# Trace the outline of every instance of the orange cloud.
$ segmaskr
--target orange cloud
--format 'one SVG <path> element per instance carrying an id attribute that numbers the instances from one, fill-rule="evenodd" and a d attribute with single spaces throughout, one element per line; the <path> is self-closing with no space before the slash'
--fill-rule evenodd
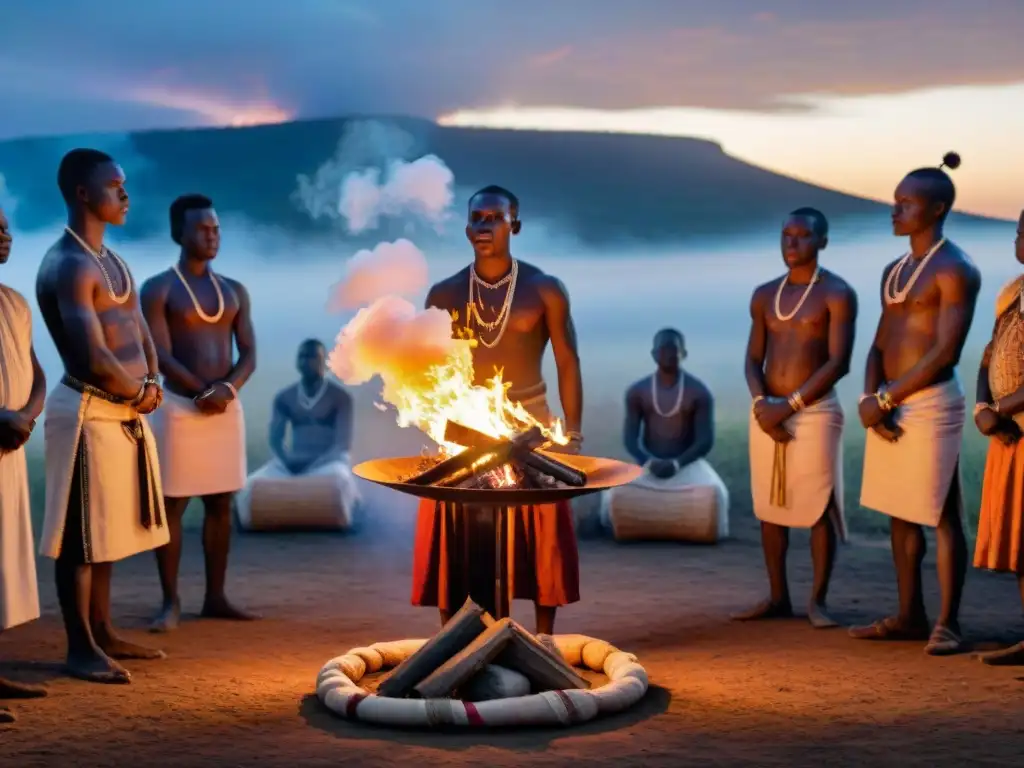
<path id="1" fill-rule="evenodd" d="M 140 86 L 127 89 L 124 100 L 193 113 L 208 124 L 234 127 L 282 123 L 294 118 L 295 111 L 276 104 L 266 98 L 255 100 L 246 100 L 164 86 Z"/>
<path id="2" fill-rule="evenodd" d="M 538 54 L 531 57 L 528 61 L 529 65 L 533 67 L 542 68 L 550 66 L 565 59 L 572 54 L 573 48 L 571 45 L 566 45 L 556 49 Z"/>
<path id="3" fill-rule="evenodd" d="M 617 33 L 592 36 L 546 53 L 523 56 L 524 67 L 499 84 L 501 101 L 540 106 L 576 106 L 597 109 L 634 109 L 666 106 L 785 111 L 806 107 L 805 94 L 845 96 L 908 92 L 952 85 L 1001 85 L 1024 81 L 1024 47 L 1019 46 L 1021 11 L 1006 6 L 953 23 L 937 12 L 913 12 L 903 16 L 858 20 L 816 20 L 797 15 L 785 21 L 768 13 L 753 14 L 729 24 L 665 25 L 655 29 L 629 28 Z M 466 103 L 463 108 L 486 108 L 494 104 Z"/>

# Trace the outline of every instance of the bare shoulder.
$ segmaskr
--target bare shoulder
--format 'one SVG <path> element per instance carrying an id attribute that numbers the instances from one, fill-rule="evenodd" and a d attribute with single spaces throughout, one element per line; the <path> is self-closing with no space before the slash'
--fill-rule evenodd
<path id="1" fill-rule="evenodd" d="M 826 290 L 826 294 L 830 302 L 836 302 L 844 304 L 856 303 L 857 297 L 856 293 L 852 286 L 844 279 L 830 270 L 822 270 L 822 287 Z"/>
<path id="2" fill-rule="evenodd" d="M 241 302 L 246 302 L 250 299 L 248 292 L 244 285 L 238 280 L 217 273 L 217 277 L 224 286 L 234 293 L 237 299 Z"/>
<path id="3" fill-rule="evenodd" d="M 766 307 L 769 301 L 770 302 L 778 288 L 781 277 L 759 285 L 754 289 L 751 295 L 751 309 Z"/>
<path id="4" fill-rule="evenodd" d="M 703 380 L 692 374 L 684 372 L 685 380 L 687 391 L 692 392 L 694 398 L 694 402 L 709 402 L 713 401 L 712 393 Z"/>
<path id="5" fill-rule="evenodd" d="M 165 296 L 169 289 L 175 276 L 171 269 L 167 269 L 150 277 L 144 281 L 140 289 L 140 294 L 143 299 L 155 299 Z"/>
<path id="6" fill-rule="evenodd" d="M 561 303 L 567 303 L 569 299 L 569 293 L 563 282 L 558 278 L 543 271 L 534 265 L 524 262 L 519 262 L 519 283 L 531 286 L 546 303 L 556 302 Z"/>
<path id="7" fill-rule="evenodd" d="M 650 389 L 652 376 L 647 376 L 637 381 L 628 386 L 625 395 L 627 402 L 640 403 L 644 401 L 646 395 Z"/>
<path id="8" fill-rule="evenodd" d="M 468 280 L 469 268 L 468 266 L 462 270 L 432 285 L 428 291 L 426 303 L 430 306 L 451 310 L 462 306 L 466 300 L 464 293 Z"/>
<path id="9" fill-rule="evenodd" d="M 94 282 L 99 276 L 99 271 L 92 257 L 77 248 L 68 246 L 63 238 L 49 248 L 40 264 L 38 286 L 54 290 L 61 286 L 66 286 L 84 281 Z"/>
<path id="10" fill-rule="evenodd" d="M 295 402 L 297 385 L 293 384 L 279 391 L 275 396 L 273 402 L 273 408 L 276 412 L 287 413 L 291 405 Z"/>
<path id="11" fill-rule="evenodd" d="M 346 406 L 351 404 L 352 398 L 350 394 L 339 382 L 328 379 L 328 391 L 333 402 L 338 405 Z"/>
<path id="12" fill-rule="evenodd" d="M 955 244 L 947 240 L 943 246 L 936 255 L 937 267 L 938 272 L 942 275 L 962 283 L 967 287 L 980 286 L 981 278 L 981 272 L 967 254 Z"/>

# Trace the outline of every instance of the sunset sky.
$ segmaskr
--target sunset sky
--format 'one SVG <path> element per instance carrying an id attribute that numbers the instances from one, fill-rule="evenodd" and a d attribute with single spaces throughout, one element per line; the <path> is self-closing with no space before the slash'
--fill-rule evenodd
<path id="1" fill-rule="evenodd" d="M 199 125 L 238 125 L 350 114 L 411 114 L 451 124 L 659 133 L 713 138 L 739 158 L 831 187 L 886 200 L 899 177 L 913 166 L 937 164 L 946 150 L 959 150 L 965 163 L 957 173 L 961 209 L 1014 218 L 1024 205 L 1024 175 L 1020 161 L 1024 127 L 1024 0 L 860 0 L 856 3 L 732 0 L 525 0 L 487 5 L 472 0 L 165 0 L 4 0 L 0 71 L 5 93 L 0 137 Z"/>

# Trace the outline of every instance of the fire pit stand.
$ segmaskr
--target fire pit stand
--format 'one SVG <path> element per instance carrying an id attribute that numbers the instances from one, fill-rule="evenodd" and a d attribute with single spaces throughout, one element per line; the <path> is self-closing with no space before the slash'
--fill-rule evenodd
<path id="1" fill-rule="evenodd" d="M 517 508 L 535 505 L 548 504 L 610 489 L 630 482 L 642 474 L 642 467 L 610 459 L 559 454 L 549 455 L 541 451 L 534 451 L 539 460 L 557 461 L 579 472 L 585 480 L 584 485 L 535 488 L 513 487 L 485 488 L 425 484 L 409 481 L 423 477 L 429 473 L 417 473 L 422 457 L 383 458 L 364 462 L 354 467 L 352 472 L 358 477 L 416 497 L 490 511 L 494 521 L 494 540 L 495 548 L 493 605 L 484 605 L 495 618 L 500 619 L 509 616 L 512 586 L 514 582 L 514 528 Z M 479 594 L 476 599 L 483 604 L 492 602 Z"/>

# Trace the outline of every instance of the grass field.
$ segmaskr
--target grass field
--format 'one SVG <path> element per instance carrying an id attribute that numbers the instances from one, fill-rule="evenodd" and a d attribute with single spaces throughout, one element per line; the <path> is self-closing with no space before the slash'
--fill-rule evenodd
<path id="1" fill-rule="evenodd" d="M 733 410 L 718 426 L 716 444 L 710 459 L 730 490 L 732 521 L 751 515 L 751 510 L 746 420 L 739 421 Z M 357 461 L 397 453 L 416 452 L 426 440 L 414 430 L 398 430 L 389 414 L 371 409 L 361 409 L 353 460 Z M 850 530 L 862 534 L 882 533 L 888 530 L 886 517 L 858 506 L 865 434 L 859 424 L 848 422 L 844 447 L 846 512 Z M 972 533 L 976 528 L 977 517 L 985 459 L 986 441 L 970 424 L 966 426 L 962 459 L 962 472 L 966 509 Z M 588 454 L 625 458 L 619 439 L 618 418 L 609 419 L 606 408 L 612 404 L 595 403 L 588 408 L 584 423 L 594 425 L 587 433 L 586 450 Z M 29 453 L 29 460 L 35 531 L 40 532 L 45 491 L 41 446 L 33 445 Z M 247 420 L 250 424 L 249 457 L 250 472 L 258 467 L 269 458 L 263 414 L 249 412 Z M 199 520 L 199 509 L 193 504 L 186 518 L 187 525 L 195 525 Z M 603 423 L 608 425 L 604 430 L 595 427 Z"/>

